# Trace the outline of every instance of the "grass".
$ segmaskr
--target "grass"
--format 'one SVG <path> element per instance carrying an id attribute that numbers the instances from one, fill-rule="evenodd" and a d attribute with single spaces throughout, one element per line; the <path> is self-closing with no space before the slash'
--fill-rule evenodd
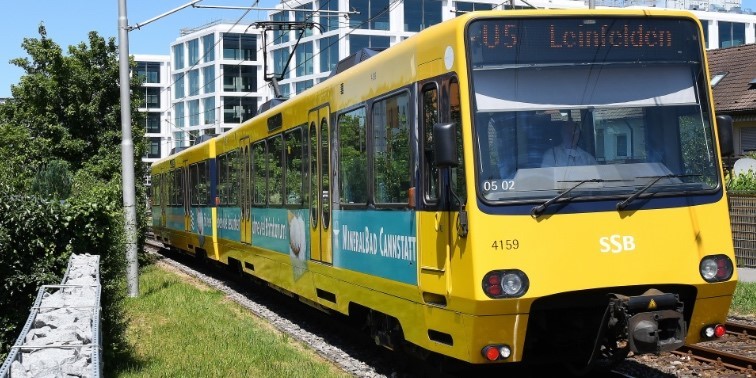
<path id="1" fill-rule="evenodd" d="M 223 293 L 208 288 L 189 277 L 160 266 L 152 265 L 140 272 L 140 297 L 128 299 L 125 307 L 128 319 L 127 339 L 131 348 L 122 359 L 105 366 L 106 376 L 123 377 L 344 377 L 348 376 L 304 346 L 279 332 L 238 305 L 226 299 Z"/>
<path id="2" fill-rule="evenodd" d="M 738 282 L 736 288 L 730 309 L 731 313 L 740 314 L 756 314 L 756 283 L 750 282 Z"/>
<path id="3" fill-rule="evenodd" d="M 140 274 L 140 297 L 127 299 L 126 308 L 128 323 L 127 337 L 131 349 L 123 353 L 123 358 L 105 366 L 106 376 L 121 377 L 349 377 L 309 349 L 276 330 L 238 305 L 226 299 L 223 293 L 210 289 L 192 278 L 160 265 L 149 265 Z M 730 310 L 735 314 L 756 314 L 756 283 L 738 282 Z"/>

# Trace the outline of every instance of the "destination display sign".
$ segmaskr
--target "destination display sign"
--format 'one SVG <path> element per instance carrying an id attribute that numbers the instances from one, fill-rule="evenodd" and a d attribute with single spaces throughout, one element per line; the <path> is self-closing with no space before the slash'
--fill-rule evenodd
<path id="1" fill-rule="evenodd" d="M 472 22 L 467 29 L 467 43 L 470 50 L 473 65 L 560 63 L 570 62 L 579 63 L 612 62 L 699 61 L 701 48 L 696 24 L 692 20 L 665 18 L 551 18 L 485 19 Z"/>

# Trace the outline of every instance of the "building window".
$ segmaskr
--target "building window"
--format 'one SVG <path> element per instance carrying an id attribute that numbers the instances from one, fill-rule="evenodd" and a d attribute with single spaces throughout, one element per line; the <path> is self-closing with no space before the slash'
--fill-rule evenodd
<path id="1" fill-rule="evenodd" d="M 215 124 L 215 97 L 208 97 L 203 99 L 204 115 L 204 124 Z"/>
<path id="2" fill-rule="evenodd" d="M 313 74 L 313 42 L 308 42 L 306 43 L 302 43 L 297 47 L 296 51 L 297 65 L 296 69 L 298 77 Z"/>
<path id="3" fill-rule="evenodd" d="M 732 22 L 718 21 L 719 37 L 719 47 L 722 48 L 743 45 L 745 42 L 745 24 Z"/>
<path id="4" fill-rule="evenodd" d="M 157 87 L 145 87 L 146 92 L 145 96 L 146 108 L 151 109 L 158 109 L 161 107 L 160 100 L 160 96 L 161 88 Z"/>
<path id="5" fill-rule="evenodd" d="M 290 84 L 283 84 L 279 86 L 279 89 L 281 93 L 281 97 L 282 96 L 286 98 L 290 97 L 291 89 L 291 88 Z"/>
<path id="6" fill-rule="evenodd" d="M 349 17 L 349 28 L 381 30 L 389 30 L 389 0 L 349 0 L 349 9 L 359 12 L 359 14 L 351 14 Z"/>
<path id="7" fill-rule="evenodd" d="M 284 68 L 287 63 L 290 53 L 288 48 L 281 48 L 283 49 L 273 50 L 273 72 L 265 73 L 269 75 L 275 75 L 277 78 L 283 75 L 283 79 L 288 79 L 290 75 L 289 76 L 288 70 L 284 73 Z"/>
<path id="8" fill-rule="evenodd" d="M 356 35 L 352 34 L 349 38 L 350 42 L 350 55 L 364 48 L 388 48 L 390 45 L 390 37 L 376 36 Z"/>
<path id="9" fill-rule="evenodd" d="M 173 48 L 174 70 L 179 70 L 184 68 L 184 51 L 183 44 L 173 45 Z"/>
<path id="10" fill-rule="evenodd" d="M 199 100 L 193 100 L 188 102 L 189 108 L 188 107 L 189 115 L 189 126 L 198 126 L 199 124 L 200 115 L 199 108 Z"/>
<path id="11" fill-rule="evenodd" d="M 289 40 L 289 31 L 273 31 L 273 45 L 276 45 L 288 42 Z M 284 12 L 279 12 L 272 15 L 272 20 L 279 22 L 289 21 L 289 11 L 282 11 Z"/>
<path id="12" fill-rule="evenodd" d="M 455 2 L 456 14 L 459 15 L 469 12 L 480 10 L 492 10 L 495 4 L 486 3 L 464 2 Z M 406 7 L 405 10 L 406 13 Z"/>
<path id="13" fill-rule="evenodd" d="M 227 97 L 223 97 L 224 119 L 224 123 L 241 123 L 251 118 L 255 115 L 257 108 L 257 99 L 252 97 Z"/>
<path id="14" fill-rule="evenodd" d="M 195 69 L 190 71 L 189 71 L 188 75 L 189 79 L 189 96 L 195 96 L 199 94 L 199 90 L 200 86 L 199 81 L 199 69 Z"/>
<path id="15" fill-rule="evenodd" d="M 319 14 L 319 21 L 324 33 L 330 31 L 339 29 L 339 19 L 340 15 L 337 13 L 324 12 Z M 321 0 L 319 4 L 319 9 L 325 11 L 338 11 L 338 0 Z"/>
<path id="16" fill-rule="evenodd" d="M 174 77 L 174 99 L 180 99 L 184 97 L 185 97 L 184 80 L 184 75 L 185 74 L 181 73 L 179 74 L 175 74 Z"/>
<path id="17" fill-rule="evenodd" d="M 235 60 L 256 61 L 257 52 L 256 43 L 257 39 L 255 35 L 228 33 L 223 36 L 223 59 Z"/>
<path id="18" fill-rule="evenodd" d="M 756 151 L 756 128 L 752 127 L 740 127 L 740 131 L 741 153 L 744 153 Z"/>
<path id="19" fill-rule="evenodd" d="M 203 90 L 205 94 L 215 92 L 215 73 L 214 66 L 208 66 L 203 68 L 203 74 L 204 88 Z"/>
<path id="20" fill-rule="evenodd" d="M 437 0 L 404 0 L 404 31 L 416 32 L 420 31 L 430 26 L 441 22 L 441 2 Z"/>
<path id="21" fill-rule="evenodd" d="M 202 39 L 204 54 L 203 62 L 211 62 L 215 60 L 215 49 L 214 34 L 209 34 L 202 37 Z"/>
<path id="22" fill-rule="evenodd" d="M 320 72 L 325 73 L 334 70 L 339 60 L 338 51 L 338 42 L 339 40 L 337 36 L 321 38 L 319 42 L 320 44 Z"/>
<path id="23" fill-rule="evenodd" d="M 187 44 L 188 46 L 189 62 L 188 62 L 190 66 L 193 66 L 199 63 L 199 40 L 197 39 L 192 39 L 194 40 L 190 40 Z"/>
<path id="24" fill-rule="evenodd" d="M 137 75 L 141 77 L 144 83 L 160 83 L 160 63 L 156 62 L 137 62 L 137 66 L 136 69 Z"/>
<path id="25" fill-rule="evenodd" d="M 257 89 L 256 77 L 257 79 L 257 66 L 224 65 L 223 68 L 223 78 L 224 86 L 223 90 L 227 92 L 255 92 Z"/>
<path id="26" fill-rule="evenodd" d="M 179 128 L 183 128 L 184 126 L 184 102 L 180 102 L 175 104 L 174 126 L 174 127 Z"/>
<path id="27" fill-rule="evenodd" d="M 313 80 L 305 80 L 296 83 L 296 93 L 298 94 L 312 87 L 313 85 Z"/>
<path id="28" fill-rule="evenodd" d="M 149 138 L 147 156 L 145 157 L 150 158 L 159 158 L 161 157 L 160 150 L 160 143 L 161 139 L 159 138 Z"/>
<path id="29" fill-rule="evenodd" d="M 174 141 L 175 147 L 182 147 L 186 146 L 185 137 L 186 137 L 184 132 L 177 132 L 175 133 L 174 134 Z"/>
<path id="30" fill-rule="evenodd" d="M 146 133 L 161 133 L 160 122 L 160 113 L 146 113 Z"/>
<path id="31" fill-rule="evenodd" d="M 303 5 L 296 8 L 298 10 L 304 10 L 302 11 L 294 11 L 295 21 L 300 22 L 312 22 L 313 13 L 311 12 L 313 3 L 308 3 Z M 304 33 L 304 37 L 308 37 L 312 35 L 312 29 L 305 29 Z M 299 32 L 296 33 L 299 35 Z"/>

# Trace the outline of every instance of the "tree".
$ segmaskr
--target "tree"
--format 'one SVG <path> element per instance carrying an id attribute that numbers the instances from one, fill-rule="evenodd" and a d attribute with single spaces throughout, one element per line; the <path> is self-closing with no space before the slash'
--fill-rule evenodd
<path id="1" fill-rule="evenodd" d="M 118 51 L 113 37 L 106 41 L 95 32 L 89 32 L 89 44 L 82 43 L 68 48 L 68 55 L 64 55 L 61 48 L 48 37 L 44 25 L 39 25 L 40 38 L 25 38 L 22 45 L 30 57 L 17 58 L 10 61 L 25 71 L 19 83 L 11 87 L 13 100 L 0 106 L 0 124 L 15 129 L 23 129 L 34 142 L 35 151 L 28 156 L 30 172 L 36 172 L 45 160 L 66 160 L 74 172 L 85 167 L 93 171 L 101 179 L 109 181 L 120 173 L 120 101 Z M 135 96 L 132 107 L 133 125 L 141 125 L 142 118 L 135 105 L 141 102 L 138 78 L 135 74 L 130 85 Z M 143 127 L 132 126 L 132 133 L 135 143 L 135 156 L 143 156 L 145 148 Z M 139 178 L 145 173 L 142 164 L 137 164 L 135 168 Z"/>

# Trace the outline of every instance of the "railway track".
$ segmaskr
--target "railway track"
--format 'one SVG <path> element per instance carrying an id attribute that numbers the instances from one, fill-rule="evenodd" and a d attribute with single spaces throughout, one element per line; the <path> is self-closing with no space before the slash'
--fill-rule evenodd
<path id="1" fill-rule="evenodd" d="M 727 332 L 727 337 L 722 340 L 692 345 L 686 345 L 677 351 L 671 353 L 681 356 L 686 356 L 694 360 L 722 367 L 744 373 L 752 377 L 756 366 L 756 356 L 753 355 L 753 351 L 756 350 L 756 327 L 747 324 L 728 321 L 725 325 Z"/>

